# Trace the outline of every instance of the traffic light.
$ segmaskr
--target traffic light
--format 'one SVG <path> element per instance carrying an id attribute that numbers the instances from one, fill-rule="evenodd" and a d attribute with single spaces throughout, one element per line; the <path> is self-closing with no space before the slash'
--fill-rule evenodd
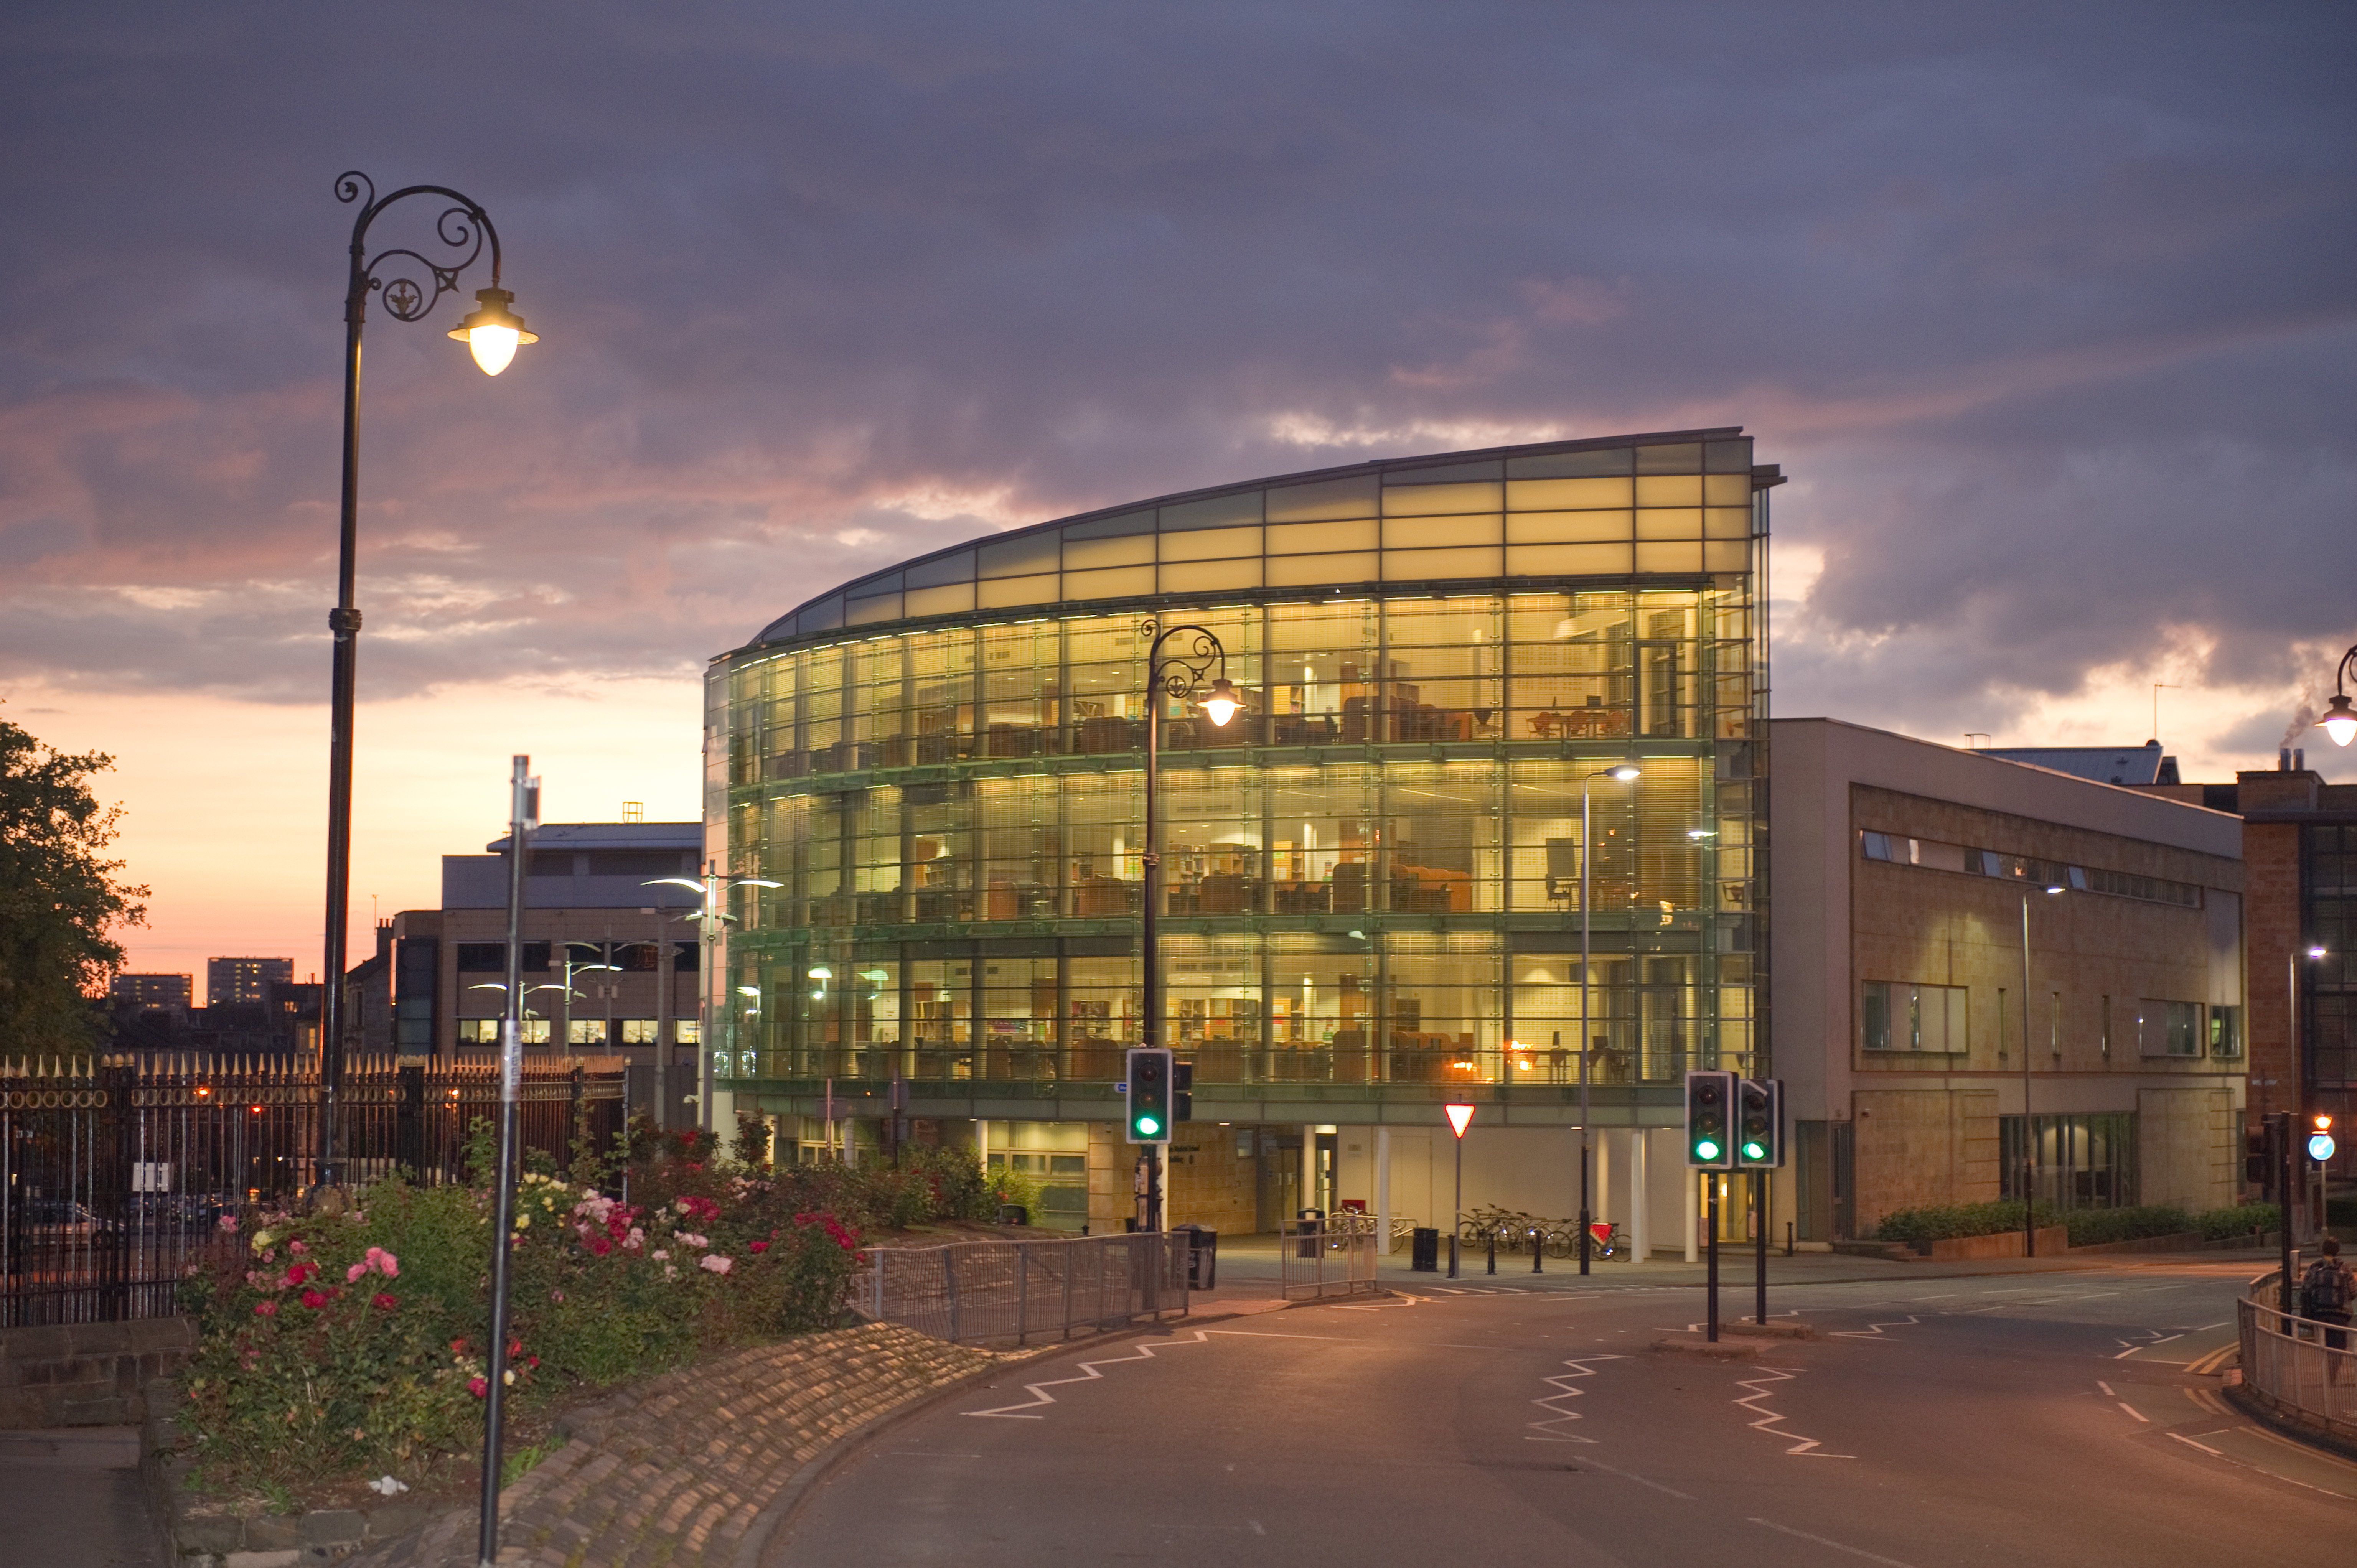
<path id="1" fill-rule="evenodd" d="M 1699 1070 L 1687 1073 L 1685 1099 L 1686 1160 L 1689 1166 L 1709 1169 L 1733 1169 L 1736 1164 L 1731 1119 L 1738 1075 L 1727 1070 Z"/>
<path id="2" fill-rule="evenodd" d="M 1126 1141 L 1136 1144 L 1157 1144 L 1169 1140 L 1173 1116 L 1173 1055 L 1169 1049 L 1158 1047 L 1135 1047 L 1127 1051 L 1126 1107 Z"/>
<path id="3" fill-rule="evenodd" d="M 1172 1069 L 1173 1093 L 1172 1100 L 1172 1119 L 1174 1122 L 1184 1122 L 1192 1121 L 1192 1096 L 1191 1092 L 1194 1066 L 1191 1062 L 1174 1062 Z"/>
<path id="4" fill-rule="evenodd" d="M 1738 1090 L 1736 1164 L 1744 1169 L 1779 1168 L 1783 1163 L 1781 1081 L 1774 1079 L 1740 1079 Z"/>

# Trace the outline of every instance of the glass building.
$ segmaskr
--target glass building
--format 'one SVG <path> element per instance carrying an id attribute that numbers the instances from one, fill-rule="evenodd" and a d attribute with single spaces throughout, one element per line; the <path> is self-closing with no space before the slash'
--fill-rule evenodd
<path id="1" fill-rule="evenodd" d="M 1145 726 L 1160 725 L 1167 1042 L 1193 1065 L 1198 1120 L 1325 1127 L 1433 1120 L 1436 1101 L 1469 1097 L 1520 1125 L 1576 1122 L 1581 1033 L 1580 858 L 1592 854 L 1587 1060 L 1598 1119 L 1670 1124 L 1689 1067 L 1749 1067 L 1761 1035 L 1762 581 L 1770 469 L 1738 428 L 1527 446 L 1365 464 L 1190 492 L 1015 530 L 872 574 L 800 607 L 708 671 L 706 840 L 723 872 L 780 884 L 741 890 L 714 988 L 716 1084 L 741 1112 L 874 1117 L 897 1077 L 914 1117 L 1009 1123 L 1116 1123 L 1125 1047 L 1138 1043 Z M 1210 628 L 1247 704 L 1227 726 L 1145 693 L 1148 620 Z M 1626 760 L 1643 770 L 1632 784 L 1598 776 Z M 1592 845 L 1580 843 L 1583 791 L 1591 795 Z"/>

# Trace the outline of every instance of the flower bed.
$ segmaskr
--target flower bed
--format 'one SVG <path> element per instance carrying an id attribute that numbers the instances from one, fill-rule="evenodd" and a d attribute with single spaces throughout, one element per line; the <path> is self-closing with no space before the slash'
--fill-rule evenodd
<path id="1" fill-rule="evenodd" d="M 250 1238 L 242 1264 L 189 1283 L 200 1339 L 182 1381 L 179 1434 L 199 1485 L 220 1496 L 263 1498 L 283 1508 L 362 1497 L 363 1483 L 433 1491 L 463 1485 L 480 1448 L 486 1381 L 491 1205 L 487 1188 L 414 1187 L 393 1179 L 305 1216 L 266 1211 L 222 1220 Z M 617 1169 L 533 1170 L 519 1183 L 511 1245 L 510 1454 L 527 1466 L 557 1403 L 734 1346 L 836 1325 L 867 1223 L 967 1214 L 997 1202 L 971 1155 L 930 1154 L 901 1172 L 764 1165 L 719 1158 L 710 1140 L 660 1144 L 640 1133 L 638 1158 Z M 479 1133 L 478 1168 L 488 1163 L 488 1143 Z"/>

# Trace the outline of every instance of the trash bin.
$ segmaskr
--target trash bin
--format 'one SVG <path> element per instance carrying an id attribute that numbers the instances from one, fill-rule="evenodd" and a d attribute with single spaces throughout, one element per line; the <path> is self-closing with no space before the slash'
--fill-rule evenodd
<path id="1" fill-rule="evenodd" d="M 1438 1273 L 1440 1232 L 1437 1228 L 1417 1227 L 1413 1230 L 1411 1235 L 1411 1271 Z"/>
<path id="2" fill-rule="evenodd" d="M 1014 1204 L 1001 1204 L 997 1212 L 997 1223 L 1003 1226 L 1026 1227 L 1029 1224 L 1028 1209 L 1025 1206 Z"/>
<path id="3" fill-rule="evenodd" d="M 1323 1211 L 1313 1208 L 1305 1208 L 1298 1210 L 1297 1217 L 1301 1223 L 1297 1232 L 1297 1257 L 1305 1260 L 1315 1260 L 1319 1254 L 1324 1240 Z"/>
<path id="4" fill-rule="evenodd" d="M 1216 1256 L 1218 1235 L 1216 1231 L 1198 1225 L 1188 1224 L 1174 1227 L 1174 1232 L 1186 1234 L 1188 1248 L 1188 1281 L 1189 1291 L 1210 1291 L 1216 1288 Z"/>

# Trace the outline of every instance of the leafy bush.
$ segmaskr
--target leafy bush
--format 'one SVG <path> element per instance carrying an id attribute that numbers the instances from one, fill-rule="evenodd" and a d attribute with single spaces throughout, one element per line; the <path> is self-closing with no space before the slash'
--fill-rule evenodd
<path id="1" fill-rule="evenodd" d="M 2276 1205 L 2261 1203 L 2206 1210 L 2193 1218 L 2192 1228 L 2200 1230 L 2206 1239 L 2214 1240 L 2273 1230 L 2279 1225 L 2279 1210 Z"/>
<path id="2" fill-rule="evenodd" d="M 469 1452 L 480 1444 L 491 1237 L 490 1192 L 469 1187 L 410 1188 L 395 1179 L 362 1191 L 350 1213 L 253 1215 L 247 1259 L 191 1289 L 201 1336 L 186 1379 L 182 1424 L 207 1485 L 266 1491 L 345 1477 L 415 1473 L 442 1455 Z M 511 1259 L 511 1376 L 516 1407 L 527 1410 L 565 1394 L 669 1369 L 726 1345 L 832 1326 L 837 1321 L 859 1252 L 859 1231 L 820 1203 L 826 1183 L 770 1179 L 683 1159 L 632 1169 L 626 1201 L 538 1170 L 520 1181 Z"/>
<path id="3" fill-rule="evenodd" d="M 2072 1210 L 2064 1216 L 2072 1246 L 2081 1246 L 2184 1233 L 2195 1228 L 2192 1219 L 2182 1208 L 2172 1206 L 2146 1206 L 2130 1208 Z"/>
<path id="4" fill-rule="evenodd" d="M 1884 1218 L 1878 1230 L 1878 1240 L 1922 1244 L 1942 1240 L 1999 1234 L 2024 1228 L 2023 1205 L 2017 1199 L 1992 1202 L 1932 1206 L 1895 1212 Z M 2037 1208 L 2037 1222 L 2042 1226 L 2053 1223 L 2058 1216 L 2051 1207 L 2041 1202 Z"/>

